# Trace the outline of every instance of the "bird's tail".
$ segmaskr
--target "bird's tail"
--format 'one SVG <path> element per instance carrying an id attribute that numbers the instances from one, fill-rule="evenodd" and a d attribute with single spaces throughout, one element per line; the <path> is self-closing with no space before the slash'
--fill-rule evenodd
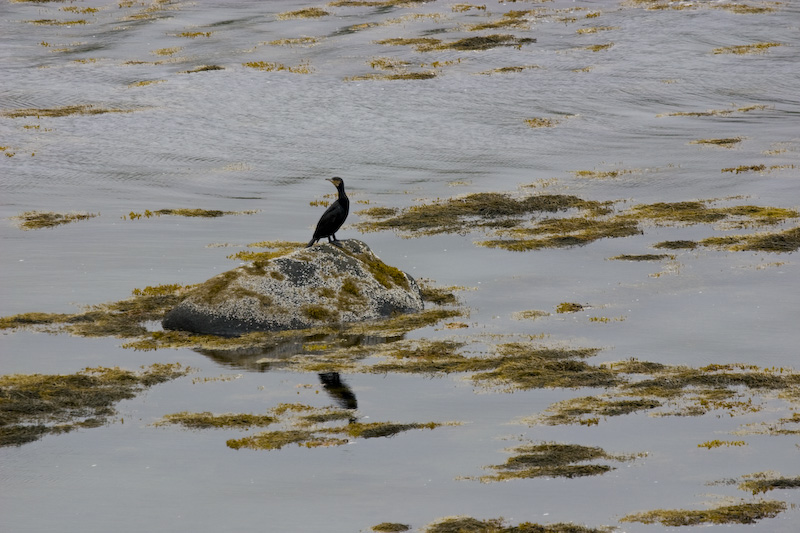
<path id="1" fill-rule="evenodd" d="M 310 247 L 315 243 L 316 239 L 312 238 L 307 245 L 306 248 Z"/>

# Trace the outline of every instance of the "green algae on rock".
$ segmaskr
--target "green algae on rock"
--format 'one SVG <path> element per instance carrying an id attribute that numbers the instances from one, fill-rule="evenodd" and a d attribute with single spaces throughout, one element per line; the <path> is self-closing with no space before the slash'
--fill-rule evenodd
<path id="1" fill-rule="evenodd" d="M 294 330 L 323 325 L 386 318 L 395 313 L 422 311 L 423 303 L 416 282 L 397 268 L 387 265 L 377 258 L 363 242 L 348 239 L 337 246 L 327 244 L 302 249 L 269 261 L 243 266 L 219 275 L 198 286 L 177 306 L 166 314 L 162 322 L 165 329 L 189 331 L 194 333 L 230 336 L 256 331 Z M 266 274 L 278 271 L 284 279 Z"/>
<path id="2" fill-rule="evenodd" d="M 25 212 L 15 217 L 21 229 L 28 230 L 46 228 L 52 228 L 61 225 L 92 218 L 99 216 L 99 213 L 62 213 L 35 211 Z"/>
<path id="3" fill-rule="evenodd" d="M 74 374 L 64 375 L 10 375 L 0 376 L 0 446 L 17 446 L 40 439 L 45 435 L 68 432 L 80 428 L 89 428 L 105 425 L 116 412 L 112 406 L 119 401 L 135 397 L 137 393 L 154 385 L 183 376 L 190 370 L 178 364 L 154 364 L 137 372 L 114 368 L 87 368 Z"/>
<path id="4" fill-rule="evenodd" d="M 620 522 L 638 522 L 646 524 L 659 523 L 663 525 L 673 527 L 706 524 L 752 524 L 765 518 L 773 518 L 785 510 L 787 506 L 786 502 L 761 500 L 756 502 L 744 502 L 733 505 L 725 505 L 704 510 L 687 510 L 681 509 L 669 510 L 661 509 L 627 515 L 621 518 Z"/>

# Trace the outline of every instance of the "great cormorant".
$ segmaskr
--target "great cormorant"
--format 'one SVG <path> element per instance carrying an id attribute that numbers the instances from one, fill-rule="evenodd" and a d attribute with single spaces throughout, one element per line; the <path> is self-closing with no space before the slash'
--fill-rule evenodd
<path id="1" fill-rule="evenodd" d="M 344 184 L 343 180 L 337 176 L 328 180 L 338 189 L 338 199 L 331 204 L 323 214 L 318 223 L 312 239 L 306 247 L 310 247 L 322 238 L 327 237 L 329 242 L 335 245 L 339 246 L 335 234 L 339 229 L 347 218 L 349 211 L 349 200 L 345 193 Z"/>

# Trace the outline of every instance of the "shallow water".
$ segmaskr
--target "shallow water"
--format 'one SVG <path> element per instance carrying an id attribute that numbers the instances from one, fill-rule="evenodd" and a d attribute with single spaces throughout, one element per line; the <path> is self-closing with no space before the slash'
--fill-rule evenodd
<path id="1" fill-rule="evenodd" d="M 308 204 L 334 190 L 324 179 L 337 174 L 345 179 L 354 207 L 400 206 L 467 193 L 530 190 L 635 204 L 740 197 L 730 203 L 800 208 L 800 55 L 800 9 L 795 1 L 769 5 L 774 12 L 740 15 L 707 1 L 681 9 L 649 10 L 628 2 L 556 2 L 487 4 L 486 9 L 455 12 L 450 1 L 391 8 L 321 6 L 333 14 L 317 19 L 279 19 L 276 14 L 310 6 L 303 2 L 148 3 L 4 3 L 0 8 L 0 111 L 85 105 L 130 112 L 56 117 L 0 117 L 0 219 L 0 317 L 30 311 L 71 312 L 78 306 L 118 300 L 147 285 L 197 283 L 237 265 L 225 257 L 249 243 L 266 240 L 307 241 L 322 208 Z M 1 510 L 6 531 L 140 531 L 146 527 L 175 531 L 361 531 L 386 520 L 420 527 L 447 515 L 616 526 L 625 531 L 655 531 L 663 526 L 617 522 L 627 513 L 660 508 L 700 508 L 724 498 L 758 500 L 732 486 L 707 484 L 769 469 L 796 477 L 797 450 L 794 436 L 729 435 L 743 424 L 786 417 L 791 406 L 773 399 L 763 411 L 740 416 L 650 417 L 643 413 L 611 418 L 595 426 L 532 426 L 514 423 L 561 400 L 594 392 L 562 389 L 480 393 L 457 376 L 345 375 L 366 421 L 420 422 L 458 420 L 466 423 L 328 448 L 287 447 L 276 451 L 231 450 L 224 443 L 242 432 L 152 427 L 163 415 L 181 411 L 262 412 L 282 402 L 331 405 L 314 374 L 254 371 L 186 350 L 143 352 L 122 349 L 120 339 L 90 339 L 6 330 L 0 338 L 1 373 L 71 373 L 91 365 L 137 367 L 155 362 L 181 362 L 198 370 L 192 376 L 161 385 L 118 405 L 119 418 L 111 424 L 0 450 Z M 603 348 L 596 361 L 636 358 L 668 364 L 748 363 L 797 369 L 799 268 L 795 254 L 678 249 L 671 263 L 608 261 L 615 255 L 650 253 L 653 242 L 728 234 L 702 224 L 689 227 L 646 227 L 644 235 L 598 241 L 583 247 L 517 253 L 475 246 L 482 231 L 407 239 L 389 232 L 361 234 L 346 226 L 338 237 L 363 239 L 387 263 L 440 284 L 475 288 L 458 294 L 471 313 L 458 337 L 544 334 L 546 343 Z M 489 484 L 459 478 L 485 474 L 481 466 L 502 463 L 518 439 L 599 445 L 610 453 L 648 453 L 599 477 L 520 480 Z M 412 47 L 377 45 L 382 38 L 430 36 L 448 40 L 492 33 L 536 38 L 532 44 L 479 51 L 416 51 Z M 10 218 L 28 210 L 101 213 L 97 218 L 49 229 L 21 232 Z M 378 71 L 368 65 L 375 56 L 403 59 L 411 70 L 436 70 L 428 80 L 348 80 Z M 127 213 L 178 207 L 261 212 L 215 219 L 168 217 L 128 220 Z M 486 22 L 514 9 L 537 9 L 528 27 L 469 32 L 468 25 Z M 521 322 L 511 314 L 532 308 L 552 312 L 561 301 L 590 304 L 588 311 Z M 793 508 L 754 526 L 763 531 L 796 531 L 800 517 Z M 242 65 L 256 60 L 309 66 L 311 73 L 265 72 Z M 782 43 L 762 54 L 714 54 L 713 49 L 760 42 Z M 696 444 L 713 439 L 741 439 L 748 446 L 707 450 Z M 693 140 L 742 137 L 733 149 L 689 143 Z M 410 334 L 414 338 L 452 337 L 452 331 L 429 327 Z M 276 46 L 270 40 L 315 36 L 314 45 Z M 614 178 L 584 178 L 573 172 L 631 170 Z M 797 504 L 797 491 L 783 490 L 763 496 Z M 555 127 L 530 128 L 527 118 L 561 119 Z M 721 169 L 761 164 L 770 171 L 732 173 Z M 513 73 L 479 74 L 499 67 L 538 65 Z M 230 381 L 192 383 L 192 377 L 240 376 Z M 81 20 L 87 24 L 33 24 L 33 20 Z M 710 110 L 725 111 L 711 116 L 658 116 Z M 223 70 L 185 73 L 201 65 L 219 65 Z M 100 10 L 83 14 L 62 10 L 70 6 Z M 620 321 L 591 322 L 588 317 L 625 317 Z M 594 53 L 584 47 L 609 43 L 614 46 Z M 211 32 L 209 36 L 181 37 L 181 32 Z M 613 27 L 585 35 L 576 29 Z"/>

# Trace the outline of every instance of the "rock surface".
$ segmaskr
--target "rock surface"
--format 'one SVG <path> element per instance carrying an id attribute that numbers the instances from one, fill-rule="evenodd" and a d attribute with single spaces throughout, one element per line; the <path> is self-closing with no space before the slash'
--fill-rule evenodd
<path id="1" fill-rule="evenodd" d="M 340 323 L 384 318 L 396 313 L 414 312 L 424 309 L 418 285 L 412 277 L 382 262 L 363 241 L 352 240 L 338 241 L 342 247 L 324 244 L 298 250 L 268 261 L 259 261 L 228 271 L 208 280 L 189 293 L 186 298 L 166 315 L 161 324 L 166 329 L 190 331 L 194 333 L 233 336 L 254 331 L 272 331 L 303 328 Z"/>

